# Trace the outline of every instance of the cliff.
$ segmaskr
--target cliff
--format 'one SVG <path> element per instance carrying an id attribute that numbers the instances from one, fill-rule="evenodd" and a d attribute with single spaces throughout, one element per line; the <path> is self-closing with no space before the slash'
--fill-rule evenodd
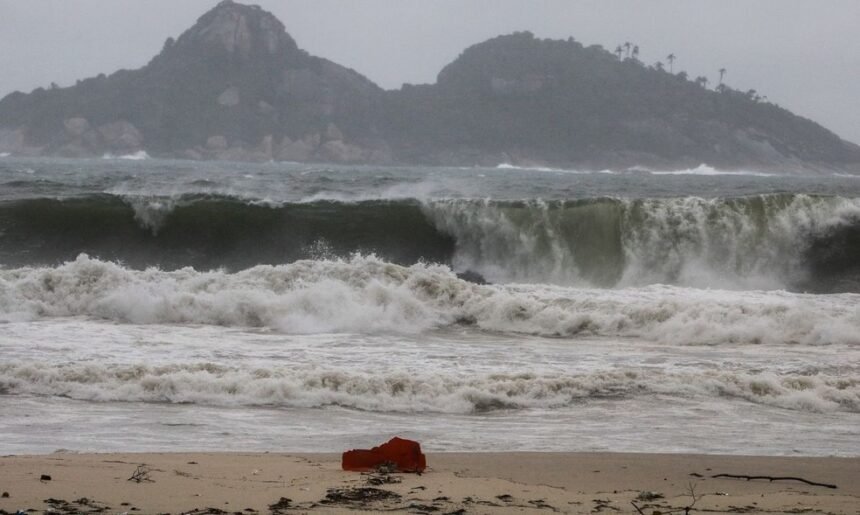
<path id="1" fill-rule="evenodd" d="M 748 93 L 721 86 L 713 90 L 685 76 L 647 67 L 634 58 L 623 59 L 597 46 L 586 47 L 575 41 L 541 40 L 526 32 L 498 37 L 469 48 L 440 72 L 436 83 L 385 91 L 355 71 L 302 51 L 274 16 L 258 8 L 224 0 L 176 40 L 168 39 L 162 51 L 141 69 L 88 79 L 68 88 L 37 89 L 29 94 L 13 93 L 0 101 L 0 151 L 26 155 L 88 156 L 144 150 L 153 155 L 199 159 L 316 161 L 368 163 L 416 163 L 436 165 L 493 165 L 503 162 L 598 168 L 623 168 L 635 166 L 684 167 L 705 163 L 728 168 L 749 166 L 784 170 L 817 168 L 860 170 L 860 149 L 819 125 Z"/>

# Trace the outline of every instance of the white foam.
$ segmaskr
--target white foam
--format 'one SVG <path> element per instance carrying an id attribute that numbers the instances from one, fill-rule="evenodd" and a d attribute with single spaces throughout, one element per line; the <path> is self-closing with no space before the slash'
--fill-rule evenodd
<path id="1" fill-rule="evenodd" d="M 81 400 L 106 401 L 189 403 L 222 406 L 262 405 L 309 408 L 337 405 L 369 411 L 467 413 L 504 409 L 557 409 L 592 399 L 615 399 L 659 395 L 690 397 L 738 397 L 755 403 L 802 411 L 837 411 L 860 412 L 860 380 L 835 377 L 759 374 L 726 371 L 674 372 L 636 368 L 606 370 L 574 374 L 499 373 L 464 376 L 441 371 L 419 372 L 394 367 L 366 373 L 322 367 L 310 369 L 285 366 L 247 368 L 206 363 L 153 366 L 98 363 L 48 366 L 34 363 L 0 363 L 0 389 L 7 393 L 68 397 Z"/>
<path id="2" fill-rule="evenodd" d="M 496 169 L 505 170 L 512 170 L 536 172 L 549 172 L 554 173 L 577 174 L 590 174 L 595 172 L 584 170 L 579 170 L 558 168 L 537 166 L 520 166 L 507 163 L 501 163 L 496 166 Z M 608 171 L 596 172 L 599 173 L 604 173 Z"/>
<path id="3" fill-rule="evenodd" d="M 856 223 L 860 218 L 860 199 L 833 197 L 763 195 L 741 199 L 709 199 L 694 197 L 631 200 L 623 199 L 562 205 L 538 200 L 513 204 L 486 201 L 436 200 L 424 204 L 425 212 L 439 230 L 454 237 L 457 245 L 453 261 L 456 268 L 478 271 L 492 282 L 522 282 L 585 286 L 636 286 L 665 283 L 694 287 L 713 287 L 743 289 L 781 289 L 804 277 L 803 253 L 814 238 L 835 228 Z"/>
<path id="4" fill-rule="evenodd" d="M 148 198 L 144 197 L 128 197 L 124 199 L 132 208 L 134 212 L 134 217 L 141 227 L 150 230 L 153 234 L 157 234 L 166 219 L 180 203 L 179 198 L 163 197 Z"/>
<path id="5" fill-rule="evenodd" d="M 645 171 L 653 175 L 683 175 L 706 176 L 718 176 L 722 175 L 735 176 L 747 176 L 770 177 L 778 176 L 779 174 L 761 172 L 759 171 L 737 170 L 720 170 L 702 163 L 697 168 L 679 170 L 663 171 L 644 168 L 637 168 L 631 171 L 640 170 Z"/>
<path id="6" fill-rule="evenodd" d="M 10 156 L 11 154 L 7 152 L 0 152 L 0 158 L 5 158 Z"/>
<path id="7" fill-rule="evenodd" d="M 118 156 L 113 154 L 109 153 L 104 154 L 102 158 L 107 160 L 114 159 L 129 160 L 133 160 L 133 161 L 150 159 L 149 154 L 145 151 L 141 150 L 132 153 Z"/>
<path id="8" fill-rule="evenodd" d="M 523 166 L 519 166 L 508 163 L 502 163 L 496 166 L 497 169 L 512 170 L 537 171 L 547 172 L 551 172 L 564 171 L 556 168 L 533 166 L 534 167 Z"/>
<path id="9" fill-rule="evenodd" d="M 7 321 L 76 316 L 86 316 L 142 324 L 198 324 L 244 327 L 263 327 L 286 333 L 377 332 L 414 333 L 455 324 L 469 324 L 486 331 L 575 338 L 582 336 L 634 337 L 674 345 L 705 344 L 749 344 L 860 345 L 860 294 L 808 295 L 780 292 L 703 290 L 663 286 L 615 290 L 569 288 L 535 285 L 481 286 L 459 280 L 447 267 L 436 265 L 397 266 L 372 257 L 357 256 L 347 260 L 302 261 L 282 266 L 259 266 L 236 273 L 187 269 L 169 272 L 152 269 L 138 271 L 84 256 L 55 268 L 26 268 L 0 271 L 0 317 Z"/>

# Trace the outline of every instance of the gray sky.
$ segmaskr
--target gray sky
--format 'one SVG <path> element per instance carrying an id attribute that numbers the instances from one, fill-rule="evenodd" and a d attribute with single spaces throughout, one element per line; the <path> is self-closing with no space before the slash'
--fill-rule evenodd
<path id="1" fill-rule="evenodd" d="M 302 48 L 359 71 L 385 88 L 397 88 L 403 83 L 434 82 L 437 72 L 468 46 L 503 33 L 529 29 L 539 37 L 562 38 L 572 36 L 584 44 L 601 44 L 610 49 L 627 40 L 641 47 L 641 59 L 649 64 L 671 53 L 677 54 L 676 70 L 686 70 L 691 76 L 706 75 L 715 83 L 718 68 L 727 67 L 726 83 L 741 90 L 754 88 L 772 101 L 826 126 L 847 140 L 860 141 L 860 0 L 319 0 L 260 0 L 255 2 L 276 15 Z M 73 84 L 75 80 L 120 69 L 141 67 L 160 50 L 164 40 L 185 30 L 218 0 L 0 0 L 0 96 L 16 90 L 27 91 L 56 82 L 62 86 Z"/>

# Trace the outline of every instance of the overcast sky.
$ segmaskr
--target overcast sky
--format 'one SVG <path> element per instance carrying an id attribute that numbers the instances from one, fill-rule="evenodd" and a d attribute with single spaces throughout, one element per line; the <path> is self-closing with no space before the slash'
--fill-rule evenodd
<path id="1" fill-rule="evenodd" d="M 540 37 L 565 38 L 572 36 L 584 44 L 600 44 L 611 49 L 627 40 L 640 46 L 642 60 L 649 64 L 673 52 L 677 57 L 676 70 L 686 70 L 691 76 L 706 75 L 715 83 L 718 68 L 727 68 L 726 84 L 742 90 L 754 88 L 774 102 L 826 126 L 844 138 L 860 143 L 860 0 L 314 0 L 257 0 L 258 4 L 276 15 L 303 49 L 357 70 L 385 88 L 397 88 L 403 83 L 435 82 L 436 73 L 466 47 L 499 34 L 528 29 Z M 143 65 L 161 49 L 164 40 L 190 27 L 217 0 L 0 0 L 0 97 L 15 90 L 27 91 L 55 82 L 63 86 L 85 77 Z"/>

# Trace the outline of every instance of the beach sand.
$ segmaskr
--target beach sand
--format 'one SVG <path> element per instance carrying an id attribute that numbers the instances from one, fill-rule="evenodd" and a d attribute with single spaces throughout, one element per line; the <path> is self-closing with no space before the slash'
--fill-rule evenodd
<path id="1" fill-rule="evenodd" d="M 638 513 L 631 501 L 646 515 L 681 510 L 694 502 L 693 511 L 728 513 L 817 513 L 860 514 L 860 458 L 753 457 L 667 454 L 575 453 L 452 453 L 428 454 L 428 470 L 423 474 L 364 474 L 341 471 L 339 454 L 204 453 L 92 454 L 57 453 L 39 456 L 5 456 L 0 459 L 0 491 L 9 495 L 0 499 L 0 513 L 33 510 L 60 513 L 178 513 L 321 513 L 390 511 L 416 513 Z M 786 480 L 711 478 L 717 474 L 795 476 L 815 482 L 837 484 L 835 489 Z M 137 470 L 144 473 L 140 483 L 129 479 Z"/>

